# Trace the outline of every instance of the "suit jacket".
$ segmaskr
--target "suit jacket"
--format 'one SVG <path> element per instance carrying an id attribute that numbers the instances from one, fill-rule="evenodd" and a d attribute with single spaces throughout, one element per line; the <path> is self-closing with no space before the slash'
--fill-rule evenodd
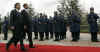
<path id="1" fill-rule="evenodd" d="M 23 16 L 24 24 L 25 25 L 27 26 L 27 30 L 30 31 L 32 31 L 32 18 L 28 12 L 25 10 L 25 9 L 21 11 L 21 15 Z"/>
<path id="2" fill-rule="evenodd" d="M 15 9 L 11 11 L 10 16 L 10 26 L 14 26 L 15 27 L 15 31 L 18 32 L 19 32 L 23 31 L 24 27 L 23 29 L 23 18 L 20 12 L 19 12 Z"/>
<path id="3" fill-rule="evenodd" d="M 89 24 L 90 30 L 89 28 L 90 32 L 98 32 L 99 31 L 98 27 L 97 20 L 99 17 L 98 15 L 94 13 L 90 13 L 89 15 L 88 13 L 87 19 Z"/>

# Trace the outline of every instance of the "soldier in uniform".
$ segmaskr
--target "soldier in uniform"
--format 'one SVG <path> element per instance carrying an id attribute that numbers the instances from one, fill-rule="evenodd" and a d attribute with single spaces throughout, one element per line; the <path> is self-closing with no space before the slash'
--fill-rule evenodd
<path id="1" fill-rule="evenodd" d="M 0 35 L 1 33 L 1 16 L 0 18 Z"/>
<path id="2" fill-rule="evenodd" d="M 46 24 L 46 23 L 45 20 L 46 22 L 45 18 L 41 12 L 40 15 L 40 16 L 38 20 L 39 25 L 38 26 L 39 33 L 40 37 L 40 41 L 44 41 L 44 33 L 46 30 L 45 26 Z"/>
<path id="3" fill-rule="evenodd" d="M 53 34 L 53 17 L 50 16 L 48 24 L 48 30 L 50 33 L 50 38 L 52 39 L 54 35 Z"/>
<path id="4" fill-rule="evenodd" d="M 4 40 L 7 40 L 8 36 L 8 20 L 5 16 L 5 19 L 3 23 L 3 30 L 4 36 Z"/>
<path id="5" fill-rule="evenodd" d="M 72 13 L 70 17 L 69 16 L 70 20 L 70 30 L 72 34 L 72 41 L 77 42 L 80 38 L 80 19 L 78 15 L 75 11 L 76 10 L 72 10 Z"/>
<path id="6" fill-rule="evenodd" d="M 13 37 L 9 40 L 6 46 L 7 51 L 9 47 L 13 42 L 16 47 L 18 41 L 20 41 L 21 50 L 25 51 L 25 48 L 23 42 L 24 36 L 25 36 L 23 32 L 24 32 L 24 25 L 23 20 L 24 18 L 22 16 L 20 10 L 19 12 L 20 8 L 20 3 L 16 3 L 15 5 L 15 9 L 11 11 L 10 16 L 10 28 L 13 32 L 11 33 L 13 33 Z"/>
<path id="7" fill-rule="evenodd" d="M 48 27 L 49 29 L 48 22 L 49 22 L 47 16 L 48 15 L 44 15 L 45 19 L 45 30 L 46 28 L 45 33 L 45 39 L 48 40 L 49 40 L 49 34 Z"/>
<path id="8" fill-rule="evenodd" d="M 99 31 L 97 23 L 97 19 L 100 17 L 95 13 L 94 12 L 94 8 L 92 6 L 90 9 L 90 14 L 88 14 L 87 18 L 90 29 L 91 34 L 91 38 L 92 42 L 99 42 L 97 38 L 97 32 Z"/>
<path id="9" fill-rule="evenodd" d="M 60 29 L 61 28 L 60 36 L 60 40 L 62 40 L 66 39 L 66 31 L 67 27 L 66 29 L 66 24 L 64 20 L 64 16 L 61 14 L 59 14 L 59 16 L 61 25 Z"/>
<path id="10" fill-rule="evenodd" d="M 24 28 L 25 28 L 24 30 L 24 34 L 25 36 L 27 32 L 29 43 L 29 47 L 32 48 L 36 48 L 33 46 L 32 37 L 32 18 L 29 13 L 29 9 L 30 10 L 28 6 L 29 5 L 25 3 L 23 6 L 24 8 L 21 12 L 22 15 L 24 19 Z"/>
<path id="11" fill-rule="evenodd" d="M 34 24 L 33 29 L 35 30 L 33 30 L 35 38 L 33 39 L 38 39 L 38 17 L 36 15 L 33 20 L 33 26 Z"/>
<path id="12" fill-rule="evenodd" d="M 62 25 L 60 24 L 62 24 L 60 20 L 61 20 L 57 12 L 54 12 L 54 27 L 53 27 L 55 34 L 55 40 L 53 41 L 59 41 L 60 40 L 61 30 L 62 32 L 61 27 Z"/>

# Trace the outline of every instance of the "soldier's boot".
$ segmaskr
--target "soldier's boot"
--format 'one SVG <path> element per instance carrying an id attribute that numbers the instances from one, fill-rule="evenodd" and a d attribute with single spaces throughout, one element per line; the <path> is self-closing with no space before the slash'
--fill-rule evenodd
<path id="1" fill-rule="evenodd" d="M 91 38 L 92 42 L 99 42 L 97 38 L 97 32 L 92 32 L 91 34 Z"/>
<path id="2" fill-rule="evenodd" d="M 8 36 L 7 37 L 7 32 L 4 32 L 4 40 L 7 40 Z"/>
<path id="3" fill-rule="evenodd" d="M 59 41 L 59 36 L 61 36 L 57 33 L 55 33 L 55 40 L 53 41 Z"/>
<path id="4" fill-rule="evenodd" d="M 77 38 L 76 33 L 74 32 L 72 32 L 72 42 L 77 42 L 78 41 Z"/>
<path id="5" fill-rule="evenodd" d="M 44 36 L 44 33 L 42 32 L 40 32 L 40 40 L 38 41 L 45 41 L 43 40 Z"/>
<path id="6" fill-rule="evenodd" d="M 46 37 L 46 38 L 44 39 L 49 40 L 49 33 L 47 32 L 45 33 Z"/>
<path id="7" fill-rule="evenodd" d="M 64 39 L 66 39 L 66 32 L 64 32 Z"/>
<path id="8" fill-rule="evenodd" d="M 80 38 L 80 32 L 78 32 L 77 31 L 76 36 L 77 42 Z"/>
<path id="9" fill-rule="evenodd" d="M 34 40 L 35 39 L 38 39 L 38 32 L 34 32 L 35 36 Z"/>
<path id="10" fill-rule="evenodd" d="M 50 39 L 53 39 L 53 32 L 50 32 Z"/>

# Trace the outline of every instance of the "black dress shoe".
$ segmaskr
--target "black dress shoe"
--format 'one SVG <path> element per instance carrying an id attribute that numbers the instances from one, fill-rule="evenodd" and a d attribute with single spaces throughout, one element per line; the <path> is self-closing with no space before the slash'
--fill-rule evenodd
<path id="1" fill-rule="evenodd" d="M 14 45 L 17 49 L 17 43 L 14 43 Z"/>
<path id="2" fill-rule="evenodd" d="M 35 46 L 29 46 L 29 48 L 35 48 Z"/>
<path id="3" fill-rule="evenodd" d="M 8 39 L 3 39 L 6 40 Z"/>
<path id="4" fill-rule="evenodd" d="M 74 40 L 76 39 L 72 40 L 72 42 L 78 42 L 78 40 Z"/>
<path id="5" fill-rule="evenodd" d="M 34 40 L 39 39 L 35 37 Z"/>
<path id="6" fill-rule="evenodd" d="M 22 51 L 26 51 L 26 48 L 22 47 L 21 49 Z"/>
<path id="7" fill-rule="evenodd" d="M 8 51 L 9 50 L 9 46 L 7 44 L 6 46 L 6 50 Z"/>
<path id="8" fill-rule="evenodd" d="M 49 40 L 49 38 L 44 39 L 47 40 Z"/>
<path id="9" fill-rule="evenodd" d="M 96 40 L 92 40 L 92 42 L 100 42 L 100 41 Z"/>
<path id="10" fill-rule="evenodd" d="M 54 41 L 61 41 L 59 39 L 55 39 Z"/>
<path id="11" fill-rule="evenodd" d="M 38 40 L 41 41 L 45 41 L 42 39 Z"/>

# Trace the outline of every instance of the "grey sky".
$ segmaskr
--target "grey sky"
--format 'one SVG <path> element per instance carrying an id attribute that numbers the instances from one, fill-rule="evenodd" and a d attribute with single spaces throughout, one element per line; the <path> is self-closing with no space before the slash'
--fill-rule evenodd
<path id="1" fill-rule="evenodd" d="M 30 1 L 35 9 L 35 11 L 45 13 L 49 15 L 53 15 L 53 11 L 55 11 L 57 6 L 58 1 L 57 3 L 57 1 L 59 0 L 0 0 L 0 14 L 4 15 L 8 14 L 6 13 L 10 11 L 13 9 L 13 5 L 17 2 L 19 2 L 23 4 L 24 3 L 30 3 Z M 100 8 L 99 4 L 100 6 L 100 1 L 98 0 L 80 0 L 80 2 L 81 6 L 84 10 L 89 11 L 89 9 L 92 5 L 95 9 L 95 12 L 100 13 L 99 10 L 100 12 Z"/>

